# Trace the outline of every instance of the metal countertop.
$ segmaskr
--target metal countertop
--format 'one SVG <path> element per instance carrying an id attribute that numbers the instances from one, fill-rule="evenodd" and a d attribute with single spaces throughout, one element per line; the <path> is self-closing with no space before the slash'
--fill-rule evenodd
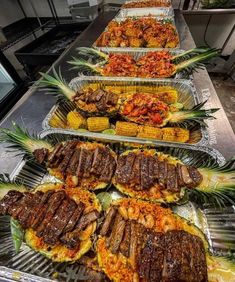
<path id="1" fill-rule="evenodd" d="M 220 151 L 227 160 L 235 155 L 235 136 L 224 111 L 208 74 L 206 70 L 200 70 L 194 74 L 194 83 L 201 98 L 204 99 L 208 99 L 207 107 L 220 108 L 222 109 L 215 114 L 217 120 L 213 120 L 209 122 L 210 142 L 211 146 Z M 1 127 L 11 127 L 11 122 L 14 121 L 18 124 L 27 128 L 31 134 L 33 132 L 37 133 L 42 130 L 42 121 L 56 102 L 56 98 L 51 95 L 45 95 L 44 91 L 40 91 L 35 87 L 31 87 L 12 109 L 0 124 Z M 67 49 L 54 64 L 55 68 L 60 67 L 63 75 L 68 82 L 77 75 L 76 71 L 71 71 L 70 66 L 67 62 L 72 56 L 76 56 L 76 47 L 81 46 L 91 46 L 107 25 L 110 20 L 115 16 L 116 12 L 104 12 L 77 38 L 70 48 Z M 196 47 L 189 30 L 181 13 L 179 10 L 175 10 L 175 15 L 176 25 L 180 36 L 182 49 L 188 49 Z M 0 173 L 11 173 L 21 158 L 20 156 L 15 157 L 13 153 L 7 152 L 5 145 L 0 144 Z"/>

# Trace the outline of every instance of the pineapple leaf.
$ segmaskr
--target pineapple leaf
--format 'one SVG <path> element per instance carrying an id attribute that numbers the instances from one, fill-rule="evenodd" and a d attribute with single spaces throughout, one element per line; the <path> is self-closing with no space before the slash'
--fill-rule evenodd
<path id="1" fill-rule="evenodd" d="M 69 65 L 70 64 L 75 66 L 71 69 L 77 69 L 79 72 L 93 74 L 91 73 L 100 74 L 101 76 L 101 71 L 99 69 L 99 64 L 94 65 L 82 59 L 74 58 L 74 56 L 72 61 L 68 61 Z"/>
<path id="2" fill-rule="evenodd" d="M 21 246 L 23 242 L 24 236 L 24 231 L 22 227 L 21 226 L 18 221 L 12 218 L 11 217 L 10 224 L 11 230 L 11 234 L 15 249 L 15 250 L 17 254 L 20 250 Z"/>
<path id="3" fill-rule="evenodd" d="M 172 61 L 182 59 L 190 58 L 190 56 L 196 55 L 206 52 L 210 50 L 210 48 L 206 47 L 197 47 L 199 48 L 194 48 L 177 55 L 172 57 Z"/>
<path id="4" fill-rule="evenodd" d="M 79 47 L 75 50 L 77 50 L 79 55 L 87 56 L 96 60 L 102 60 L 107 61 L 109 56 L 103 52 L 100 51 L 92 48 L 84 47 Z"/>
<path id="5" fill-rule="evenodd" d="M 61 72 L 60 68 L 58 72 L 58 74 L 56 71 L 53 66 L 52 72 L 53 70 L 53 76 L 50 75 L 46 73 L 40 73 L 43 79 L 39 80 L 38 85 L 41 88 L 43 88 L 49 92 L 47 93 L 56 94 L 61 101 L 62 97 L 67 100 L 73 101 L 72 100 L 73 98 L 76 94 L 76 92 L 70 88 L 66 82 L 63 78 Z"/>
<path id="6" fill-rule="evenodd" d="M 188 73 L 198 68 L 202 68 L 204 66 L 200 63 L 203 61 L 204 62 L 208 60 L 213 57 L 217 56 L 219 54 L 219 50 L 215 49 L 209 49 L 209 50 L 191 58 L 184 61 L 178 64 L 176 64 L 176 72 L 184 71 Z"/>
<path id="7" fill-rule="evenodd" d="M 178 125 L 179 127 L 183 122 L 183 124 L 187 124 L 187 122 L 191 121 L 195 121 L 199 123 L 203 126 L 207 126 L 206 125 L 204 121 L 206 119 L 213 119 L 215 118 L 212 114 L 219 110 L 218 108 L 210 109 L 202 109 L 202 108 L 205 104 L 207 101 L 195 105 L 192 109 L 184 109 L 177 112 L 172 113 L 171 116 L 169 123 L 173 123 Z"/>
<path id="8" fill-rule="evenodd" d="M 47 148 L 48 150 L 52 150 L 53 146 L 48 142 L 40 139 L 34 134 L 30 135 L 28 131 L 25 129 L 23 129 L 15 123 L 13 121 L 13 128 L 12 130 L 5 128 L 0 128 L 0 143 L 8 143 L 7 147 L 11 149 L 12 152 L 20 151 L 20 154 L 26 154 L 26 157 L 31 158 L 33 157 L 33 154 L 34 150 L 42 148 Z"/>

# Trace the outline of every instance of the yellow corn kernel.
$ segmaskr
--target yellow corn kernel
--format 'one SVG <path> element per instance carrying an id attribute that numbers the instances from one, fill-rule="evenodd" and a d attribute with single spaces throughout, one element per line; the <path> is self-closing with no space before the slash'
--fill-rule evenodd
<path id="1" fill-rule="evenodd" d="M 138 125 L 134 123 L 128 122 L 123 122 L 119 121 L 117 122 L 116 123 L 116 134 L 119 135 L 134 137 L 137 136 L 138 130 Z"/>
<path id="2" fill-rule="evenodd" d="M 99 132 L 109 128 L 110 127 L 109 118 L 107 117 L 91 117 L 87 119 L 87 122 L 88 130 L 94 132 Z"/>
<path id="3" fill-rule="evenodd" d="M 67 118 L 68 126 L 73 129 L 78 129 L 82 127 L 85 127 L 86 125 L 86 120 L 82 115 L 77 112 L 73 111 L 72 111 L 68 113 Z"/>
<path id="4" fill-rule="evenodd" d="M 171 128 L 163 128 L 162 130 L 163 134 L 162 139 L 165 141 L 175 141 L 175 132 L 173 127 Z"/>
<path id="5" fill-rule="evenodd" d="M 140 126 L 139 129 L 137 136 L 137 137 L 142 138 L 151 138 L 161 140 L 162 138 L 162 129 L 149 126 Z"/>
<path id="6" fill-rule="evenodd" d="M 175 129 L 175 137 L 177 142 L 183 142 L 183 143 L 187 142 L 190 138 L 190 131 L 186 129 L 177 127 Z"/>

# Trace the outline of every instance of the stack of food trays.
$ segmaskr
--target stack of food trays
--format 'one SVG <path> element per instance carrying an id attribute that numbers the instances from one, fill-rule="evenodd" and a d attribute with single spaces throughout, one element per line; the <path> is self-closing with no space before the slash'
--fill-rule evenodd
<path id="1" fill-rule="evenodd" d="M 235 267 L 227 252 L 235 250 L 233 239 L 233 208 L 218 209 L 233 204 L 235 199 L 234 180 L 235 175 L 234 160 L 227 162 L 219 152 L 208 146 L 208 134 L 204 120 L 212 117 L 218 109 L 203 110 L 205 103 L 200 100 L 188 71 L 201 65 L 197 63 L 216 55 L 217 51 L 205 49 L 180 50 L 180 40 L 172 15 L 170 1 L 139 1 L 136 8 L 134 2 L 128 1 L 117 17 L 94 43 L 95 49 L 78 48 L 78 58 L 71 59 L 70 63 L 79 70 L 79 75 L 68 84 L 61 75 L 60 70 L 53 70 L 53 75 L 43 74 L 38 86 L 48 89 L 49 93 L 58 95 L 58 102 L 43 121 L 44 131 L 38 136 L 30 136 L 27 131 L 14 124 L 13 130 L 1 129 L 0 140 L 10 144 L 11 148 L 24 154 L 25 158 L 16 168 L 9 180 L 4 177 L 0 183 L 0 215 L 11 215 L 11 221 L 5 217 L 0 217 L 0 235 L 4 244 L 0 251 L 0 270 L 0 276 L 14 278 L 17 274 L 30 281 L 49 281 L 44 279 L 56 279 L 60 281 L 76 281 L 80 279 L 87 281 L 140 281 L 235 282 Z M 161 7 L 151 7 L 153 16 L 148 17 L 148 10 L 142 2 Z M 182 70 L 186 71 L 186 79 L 182 79 Z M 152 29 L 147 36 L 147 29 Z M 156 27 L 157 35 L 153 33 Z"/>

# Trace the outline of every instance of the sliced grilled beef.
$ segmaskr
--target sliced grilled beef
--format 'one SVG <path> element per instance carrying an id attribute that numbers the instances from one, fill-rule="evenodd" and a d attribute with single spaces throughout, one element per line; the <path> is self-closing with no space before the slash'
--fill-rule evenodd
<path id="1" fill-rule="evenodd" d="M 33 208 L 32 215 L 30 220 L 31 221 L 27 223 L 31 226 L 32 226 L 33 229 L 37 228 L 37 227 L 41 222 L 43 220 L 47 210 L 49 206 L 49 201 L 50 197 L 54 194 L 54 191 L 52 190 L 45 192 L 44 194 L 41 199 L 41 200 L 38 205 L 37 205 Z"/>
<path id="2" fill-rule="evenodd" d="M 131 225 L 130 221 L 127 221 L 125 227 L 123 239 L 120 245 L 120 251 L 124 256 L 128 258 L 129 256 L 130 250 L 131 234 Z"/>
<path id="3" fill-rule="evenodd" d="M 99 165 L 94 173 L 98 176 L 101 176 L 102 172 L 103 174 L 104 169 L 107 159 L 111 158 L 111 154 L 108 148 L 106 147 L 104 148 L 102 148 L 102 156 L 101 161 Z"/>
<path id="4" fill-rule="evenodd" d="M 147 242 L 141 252 L 140 255 L 139 265 L 138 270 L 140 278 L 144 279 L 145 281 L 149 281 L 150 271 L 151 265 L 151 261 L 152 253 L 153 249 L 152 234 L 149 234 Z"/>
<path id="5" fill-rule="evenodd" d="M 99 167 L 100 167 L 103 156 L 105 153 L 104 149 L 100 147 L 97 147 L 95 150 L 93 160 L 91 171 L 93 173 L 98 175 L 97 170 L 98 172 Z"/>
<path id="6" fill-rule="evenodd" d="M 149 240 L 153 241 L 152 242 L 152 248 L 151 265 L 149 273 L 149 281 L 152 282 L 158 281 L 162 281 L 162 274 L 164 262 L 164 258 L 165 242 L 164 237 L 166 236 L 162 233 L 154 233 L 154 232 L 150 234 Z"/>
<path id="7" fill-rule="evenodd" d="M 164 159 L 164 161 L 159 161 L 158 166 L 159 171 L 158 178 L 159 184 L 163 189 L 165 188 L 167 173 L 166 175 L 167 167 L 167 163 Z"/>
<path id="8" fill-rule="evenodd" d="M 64 191 L 57 191 L 51 196 L 48 202 L 49 205 L 44 218 L 43 220 L 37 228 L 36 231 L 36 233 L 38 237 L 41 237 L 44 231 L 48 224 L 52 219 L 56 211 L 65 197 L 66 196 Z"/>
<path id="9" fill-rule="evenodd" d="M 148 169 L 149 183 L 149 187 L 153 186 L 155 182 L 154 167 L 155 160 L 154 157 L 150 156 L 148 158 Z"/>
<path id="10" fill-rule="evenodd" d="M 179 187 L 181 187 L 185 186 L 184 183 L 182 176 L 182 172 L 181 169 L 182 165 L 178 163 L 177 164 L 176 168 L 177 174 L 177 178 Z"/>
<path id="11" fill-rule="evenodd" d="M 0 202 L 0 215 L 4 215 L 8 213 L 9 208 L 19 201 L 23 196 L 24 194 L 20 192 L 15 190 L 12 190 L 8 192 Z"/>
<path id="12" fill-rule="evenodd" d="M 79 162 L 76 170 L 76 174 L 78 177 L 82 177 L 84 173 L 86 160 L 88 155 L 88 150 L 82 148 L 80 153 Z"/>
<path id="13" fill-rule="evenodd" d="M 49 155 L 48 159 L 48 163 L 50 166 L 55 162 L 60 151 L 62 151 L 63 147 L 63 144 L 61 143 L 59 143 L 55 145 L 54 149 Z"/>
<path id="14" fill-rule="evenodd" d="M 159 163 L 158 156 L 156 155 L 154 156 L 153 157 L 153 167 L 154 181 L 155 183 L 159 183 Z"/>
<path id="15" fill-rule="evenodd" d="M 77 206 L 75 202 L 71 199 L 67 198 L 65 198 L 56 212 L 51 220 L 47 225 L 46 228 L 43 233 L 43 238 L 45 242 L 51 245 L 55 245 L 58 241 L 59 237 L 63 232 L 63 231 Z"/>
<path id="16" fill-rule="evenodd" d="M 188 169 L 190 176 L 193 181 L 193 187 L 196 187 L 197 186 L 202 182 L 203 178 L 200 172 L 195 168 L 191 166 L 189 166 Z"/>
<path id="17" fill-rule="evenodd" d="M 24 193 L 23 197 L 13 205 L 8 208 L 8 214 L 14 218 L 15 219 L 17 219 L 19 214 L 20 214 L 20 213 L 24 208 L 28 200 L 28 199 L 32 197 L 31 194 L 32 193 L 27 192 L 25 193 Z"/>
<path id="18" fill-rule="evenodd" d="M 128 156 L 123 156 L 119 157 L 118 161 L 117 168 L 115 175 L 115 177 L 118 183 L 125 184 L 129 182 L 131 178 L 132 174 L 132 171 L 134 164 L 136 156 L 136 154 L 132 152 L 127 155 Z"/>
<path id="19" fill-rule="evenodd" d="M 110 154 L 112 153 L 109 153 L 106 158 L 106 161 L 104 165 L 103 172 L 102 171 L 100 178 L 98 178 L 102 181 L 106 182 L 106 183 L 110 182 L 115 171 L 116 166 L 116 162 L 115 158 Z"/>
<path id="20" fill-rule="evenodd" d="M 142 154 L 141 161 L 141 186 L 140 184 L 141 190 L 145 190 L 150 188 L 151 186 L 151 182 L 149 176 L 149 158 L 147 156 L 143 155 Z"/>
<path id="21" fill-rule="evenodd" d="M 24 209 L 23 208 L 18 216 L 18 220 L 24 229 L 30 227 L 30 222 L 33 215 L 34 207 L 38 205 L 39 201 L 40 202 L 44 192 L 38 191 L 34 194 L 31 194 L 30 198 L 29 196 L 26 202 L 25 200 L 25 204 Z"/>
<path id="22" fill-rule="evenodd" d="M 129 253 L 129 257 L 133 265 L 135 266 L 137 262 L 138 254 L 137 256 L 138 250 L 139 235 L 140 236 L 139 230 L 140 224 L 137 223 L 133 221 L 131 221 L 131 239 Z"/>
<path id="23" fill-rule="evenodd" d="M 180 190 L 178 186 L 178 183 L 176 171 L 176 167 L 172 164 L 167 164 L 167 180 L 166 185 L 168 190 L 172 192 L 178 192 Z"/>
<path id="24" fill-rule="evenodd" d="M 125 226 L 125 221 L 119 213 L 117 213 L 115 219 L 113 229 L 112 231 L 109 239 L 110 241 L 109 247 L 112 253 L 116 254 L 118 250 L 122 240 L 124 232 Z"/>
<path id="25" fill-rule="evenodd" d="M 42 149 L 38 149 L 34 150 L 33 154 L 39 164 L 41 164 L 45 162 L 46 161 L 49 154 L 49 150 L 45 148 L 40 148 Z"/>
<path id="26" fill-rule="evenodd" d="M 111 207 L 108 213 L 105 218 L 105 220 L 100 231 L 100 235 L 103 236 L 108 235 L 110 230 L 113 225 L 113 223 L 115 216 L 117 212 L 116 208 L 112 207 Z"/>
<path id="27" fill-rule="evenodd" d="M 76 209 L 69 220 L 65 228 L 64 229 L 63 233 L 65 234 L 66 233 L 72 231 L 80 218 L 81 217 L 84 210 L 85 206 L 82 202 L 78 202 L 80 203 L 78 204 Z"/>
<path id="28" fill-rule="evenodd" d="M 67 167 L 74 152 L 75 148 L 77 144 L 77 141 L 71 141 L 66 148 L 67 149 L 63 151 L 64 158 L 60 164 L 59 163 L 59 167 L 60 171 L 65 172 Z"/>
<path id="29" fill-rule="evenodd" d="M 141 155 L 137 155 L 134 162 L 132 170 L 131 177 L 130 177 L 132 182 L 133 182 L 134 185 L 135 183 L 135 189 L 141 189 L 139 188 L 140 186 L 140 176 L 141 160 Z"/>
<path id="30" fill-rule="evenodd" d="M 67 233 L 60 238 L 60 241 L 70 249 L 72 249 L 79 245 L 79 240 L 80 232 L 84 229 L 91 223 L 96 220 L 99 216 L 99 214 L 97 211 L 93 211 L 81 217 L 74 231 L 70 232 Z"/>
<path id="31" fill-rule="evenodd" d="M 104 94 L 99 101 L 95 103 L 96 106 L 99 111 L 105 111 L 107 108 L 106 102 L 106 98 Z"/>
<path id="32" fill-rule="evenodd" d="M 84 167 L 84 172 L 83 177 L 88 177 L 90 176 L 90 172 L 92 167 L 93 159 L 93 153 L 92 151 L 88 151 L 87 154 L 87 155 Z"/>
<path id="33" fill-rule="evenodd" d="M 115 178 L 118 183 L 122 183 L 123 179 L 123 169 L 126 163 L 127 156 L 125 155 L 121 155 L 118 159 L 117 163 L 117 167 L 115 173 Z"/>
<path id="34" fill-rule="evenodd" d="M 73 154 L 71 158 L 67 167 L 66 173 L 67 172 L 68 174 L 75 175 L 76 173 L 76 169 L 77 169 L 80 157 L 80 155 L 81 149 L 79 148 L 80 149 L 76 149 Z"/>

